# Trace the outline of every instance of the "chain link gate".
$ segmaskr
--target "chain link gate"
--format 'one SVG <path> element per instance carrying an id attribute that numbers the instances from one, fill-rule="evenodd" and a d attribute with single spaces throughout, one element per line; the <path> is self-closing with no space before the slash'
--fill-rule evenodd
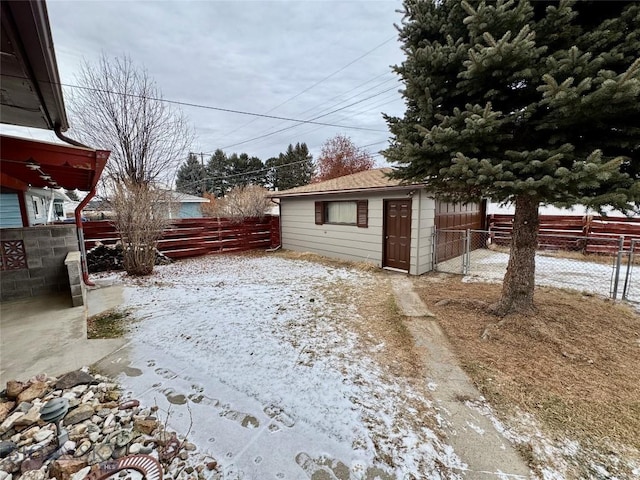
<path id="1" fill-rule="evenodd" d="M 576 236 L 541 234 L 538 238 L 538 248 L 536 252 L 536 284 L 595 293 L 615 299 L 619 298 L 640 303 L 640 280 L 633 278 L 634 270 L 640 270 L 640 239 L 631 239 L 623 237 L 612 237 Z M 449 230 L 435 230 L 433 243 L 434 271 L 466 275 L 470 281 L 502 281 L 507 267 L 511 243 L 511 235 L 503 235 L 499 232 L 478 230 Z"/>

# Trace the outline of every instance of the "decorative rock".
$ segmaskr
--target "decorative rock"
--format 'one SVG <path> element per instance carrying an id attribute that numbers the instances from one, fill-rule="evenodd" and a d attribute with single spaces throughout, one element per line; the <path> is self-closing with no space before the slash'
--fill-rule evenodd
<path id="1" fill-rule="evenodd" d="M 10 412 L 12 411 L 15 406 L 15 402 L 11 401 L 6 402 L 0 403 L 0 422 L 4 422 L 4 420 L 8 417 Z"/>
<path id="2" fill-rule="evenodd" d="M 195 444 L 188 442 L 187 441 L 184 445 L 184 449 L 188 451 L 195 451 L 197 447 L 196 446 Z"/>
<path id="3" fill-rule="evenodd" d="M 48 388 L 47 384 L 43 382 L 35 382 L 24 390 L 15 398 L 18 403 L 25 402 L 30 402 L 37 398 L 41 397 L 47 392 Z"/>
<path id="4" fill-rule="evenodd" d="M 15 399 L 18 395 L 28 387 L 29 384 L 14 380 L 7 381 L 6 390 L 6 394 L 7 398 L 11 399 Z"/>
<path id="5" fill-rule="evenodd" d="M 85 404 L 81 404 L 76 408 L 68 413 L 64 420 L 64 425 L 73 425 L 80 422 L 88 419 L 93 416 L 94 410 L 90 405 Z"/>
<path id="6" fill-rule="evenodd" d="M 124 447 L 132 441 L 134 437 L 133 432 L 125 430 L 121 430 L 114 436 L 114 442 L 117 447 Z"/>
<path id="7" fill-rule="evenodd" d="M 0 458 L 4 458 L 6 457 L 17 448 L 17 444 L 11 441 L 1 441 L 0 444 Z"/>
<path id="8" fill-rule="evenodd" d="M 20 411 L 25 413 L 29 411 L 33 406 L 33 404 L 29 402 L 22 402 L 16 407 L 16 411 Z"/>
<path id="9" fill-rule="evenodd" d="M 1 424 L 0 425 L 0 434 L 2 434 L 6 432 L 13 427 L 14 423 L 21 417 L 25 415 L 23 412 L 15 412 L 5 419 L 5 421 Z"/>
<path id="10" fill-rule="evenodd" d="M 103 428 L 105 428 L 109 427 L 113 425 L 115 420 L 115 415 L 111 413 L 106 417 L 106 418 L 104 421 Z"/>
<path id="11" fill-rule="evenodd" d="M 113 426 L 106 428 L 102 430 L 102 432 L 104 435 L 108 435 L 114 432 L 115 431 L 115 427 Z"/>
<path id="12" fill-rule="evenodd" d="M 126 447 L 117 447 L 119 448 L 115 448 L 112 455 L 112 458 L 117 459 L 123 457 L 127 455 L 127 452 Z"/>
<path id="13" fill-rule="evenodd" d="M 88 436 L 89 440 L 94 443 L 97 442 L 97 441 L 100 436 L 100 432 L 90 432 Z"/>
<path id="14" fill-rule="evenodd" d="M 76 370 L 78 371 L 71 372 L 64 375 L 59 379 L 57 381 L 55 385 L 55 389 L 68 389 L 80 385 L 84 385 L 92 383 L 97 383 L 95 379 L 89 374 L 80 370 Z"/>
<path id="15" fill-rule="evenodd" d="M 120 410 L 125 410 L 137 407 L 141 404 L 138 400 L 133 399 L 124 402 L 119 405 L 118 408 Z"/>
<path id="16" fill-rule="evenodd" d="M 39 443 L 53 436 L 54 432 L 51 430 L 43 429 L 39 431 L 33 436 L 34 441 Z"/>
<path id="17" fill-rule="evenodd" d="M 40 418 L 40 412 L 38 407 L 32 407 L 28 412 L 14 422 L 14 427 L 26 427 L 32 425 L 37 422 Z"/>
<path id="18" fill-rule="evenodd" d="M 206 464 L 206 468 L 210 471 L 216 470 L 218 465 L 216 461 L 211 461 Z"/>
<path id="19" fill-rule="evenodd" d="M 89 402 L 95 395 L 93 391 L 89 391 L 82 397 L 81 402 L 84 403 Z"/>
<path id="20" fill-rule="evenodd" d="M 134 428 L 140 432 L 147 435 L 151 435 L 153 431 L 157 428 L 158 424 L 158 420 L 145 419 L 141 420 L 134 420 Z"/>
<path id="21" fill-rule="evenodd" d="M 0 470 L 0 480 L 11 480 L 12 476 L 11 474 L 2 470 Z"/>
<path id="22" fill-rule="evenodd" d="M 129 453 L 132 454 L 136 454 L 140 453 L 140 452 L 143 447 L 140 443 L 132 443 L 129 447 Z"/>
<path id="23" fill-rule="evenodd" d="M 47 477 L 47 467 L 42 467 L 41 469 L 28 471 L 23 473 L 21 477 L 21 480 L 45 480 Z"/>
<path id="24" fill-rule="evenodd" d="M 74 454 L 75 457 L 79 457 L 84 455 L 85 454 L 90 450 L 92 446 L 90 441 L 86 440 L 79 445 Z"/>
<path id="25" fill-rule="evenodd" d="M 89 389 L 89 385 L 85 384 L 80 384 L 82 385 L 78 385 L 70 389 L 70 391 L 74 392 L 75 394 L 79 396 L 85 393 Z"/>
<path id="26" fill-rule="evenodd" d="M 91 420 L 94 424 L 98 424 L 103 422 L 103 418 L 97 415 L 93 415 L 91 418 Z"/>
<path id="27" fill-rule="evenodd" d="M 91 465 L 105 461 L 110 459 L 114 451 L 113 447 L 109 444 L 103 443 L 94 448 L 94 450 L 89 454 L 88 461 L 89 465 Z"/>
<path id="28" fill-rule="evenodd" d="M 87 432 L 88 428 L 87 424 L 81 423 L 76 425 L 69 431 L 69 435 L 72 436 L 82 436 Z"/>
<path id="29" fill-rule="evenodd" d="M 111 412 L 111 410 L 106 408 L 101 408 L 101 409 L 97 411 L 96 415 L 101 418 L 106 418 Z"/>
<path id="30" fill-rule="evenodd" d="M 79 471 L 72 475 L 71 480 L 82 480 L 88 475 L 91 470 L 91 466 L 87 466 Z"/>
<path id="31" fill-rule="evenodd" d="M 21 465 L 25 458 L 23 454 L 17 451 L 14 451 L 8 456 L 0 462 L 0 470 L 7 471 L 5 472 L 11 473 L 15 472 L 19 470 Z"/>
<path id="32" fill-rule="evenodd" d="M 181 460 L 185 460 L 185 461 L 189 458 L 189 454 L 185 451 L 181 451 L 178 456 Z"/>
<path id="33" fill-rule="evenodd" d="M 56 460 L 52 463 L 50 471 L 51 477 L 54 477 L 59 480 L 71 480 L 72 475 L 81 470 L 87 466 L 87 461 L 79 458 L 65 459 L 60 459 Z"/>

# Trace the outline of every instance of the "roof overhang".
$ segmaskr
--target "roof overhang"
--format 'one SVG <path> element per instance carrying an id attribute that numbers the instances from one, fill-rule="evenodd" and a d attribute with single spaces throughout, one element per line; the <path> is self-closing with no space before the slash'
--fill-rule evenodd
<path id="1" fill-rule="evenodd" d="M 1 49 L 0 75 L 1 79 L 0 100 L 0 115 L 2 123 L 53 130 L 57 127 L 62 131 L 66 131 L 68 126 L 63 97 L 46 6 L 44 0 L 23 1 L 19 0 L 2 0 L 1 5 L 1 27 L 0 31 Z"/>
<path id="2" fill-rule="evenodd" d="M 106 164 L 110 152 L 66 145 L 43 142 L 1 135 L 0 140 L 0 186 L 25 191 L 30 187 L 41 188 L 47 187 L 52 188 L 60 187 L 71 190 L 91 191 L 95 186 Z"/>
<path id="3" fill-rule="evenodd" d="M 272 198 L 282 198 L 305 197 L 314 196 L 337 195 L 345 195 L 359 193 L 369 193 L 374 194 L 380 192 L 407 191 L 420 189 L 426 187 L 421 184 L 412 184 L 410 185 L 403 185 L 379 187 L 373 187 L 350 189 L 346 189 L 322 191 L 295 193 L 286 193 L 280 194 L 277 192 L 270 193 L 267 197 Z"/>

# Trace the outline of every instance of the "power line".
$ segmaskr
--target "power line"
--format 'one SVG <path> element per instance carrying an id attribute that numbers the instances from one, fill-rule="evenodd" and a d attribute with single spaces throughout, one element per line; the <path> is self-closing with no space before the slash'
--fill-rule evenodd
<path id="1" fill-rule="evenodd" d="M 396 38 L 396 36 L 394 35 L 380 44 L 345 65 L 327 76 L 316 82 L 310 86 L 264 113 L 268 114 L 307 92 L 327 80 L 334 76 L 373 52 Z M 228 136 L 245 127 L 255 121 L 255 119 L 233 130 L 224 136 Z"/>
<path id="2" fill-rule="evenodd" d="M 83 90 L 117 95 L 134 98 L 139 98 L 182 106 L 212 110 L 242 115 L 304 123 L 349 129 L 380 132 L 384 131 L 365 127 L 342 125 L 304 120 L 257 113 L 213 106 L 174 100 L 170 100 L 159 97 L 154 97 L 113 91 L 109 90 L 83 86 L 59 82 L 45 82 L 42 83 L 48 83 L 61 86 Z M 14 78 L 25 80 L 29 80 L 28 78 L 14 75 L 3 74 L 4 76 Z"/>
<path id="3" fill-rule="evenodd" d="M 383 91 L 360 100 L 322 115 L 317 116 L 307 121 L 303 122 L 299 122 L 295 125 L 290 126 L 261 135 L 251 138 L 246 140 L 221 147 L 222 150 L 244 144 L 280 133 L 284 131 L 289 130 L 298 126 L 303 123 L 313 123 L 313 121 L 318 119 L 332 114 L 350 107 L 357 104 L 378 96 L 388 92 L 395 89 L 396 87 L 391 88 Z"/>

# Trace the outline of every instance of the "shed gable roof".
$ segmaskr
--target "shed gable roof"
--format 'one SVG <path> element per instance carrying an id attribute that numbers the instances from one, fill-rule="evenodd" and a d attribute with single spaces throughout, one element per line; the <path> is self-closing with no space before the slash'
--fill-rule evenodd
<path id="1" fill-rule="evenodd" d="M 272 192 L 269 196 L 278 198 L 285 197 L 316 195 L 338 193 L 358 192 L 370 190 L 373 191 L 412 188 L 420 187 L 422 185 L 414 184 L 406 184 L 398 179 L 393 179 L 388 176 L 393 170 L 387 167 L 369 170 L 324 181 L 310 184 L 278 192 Z"/>

